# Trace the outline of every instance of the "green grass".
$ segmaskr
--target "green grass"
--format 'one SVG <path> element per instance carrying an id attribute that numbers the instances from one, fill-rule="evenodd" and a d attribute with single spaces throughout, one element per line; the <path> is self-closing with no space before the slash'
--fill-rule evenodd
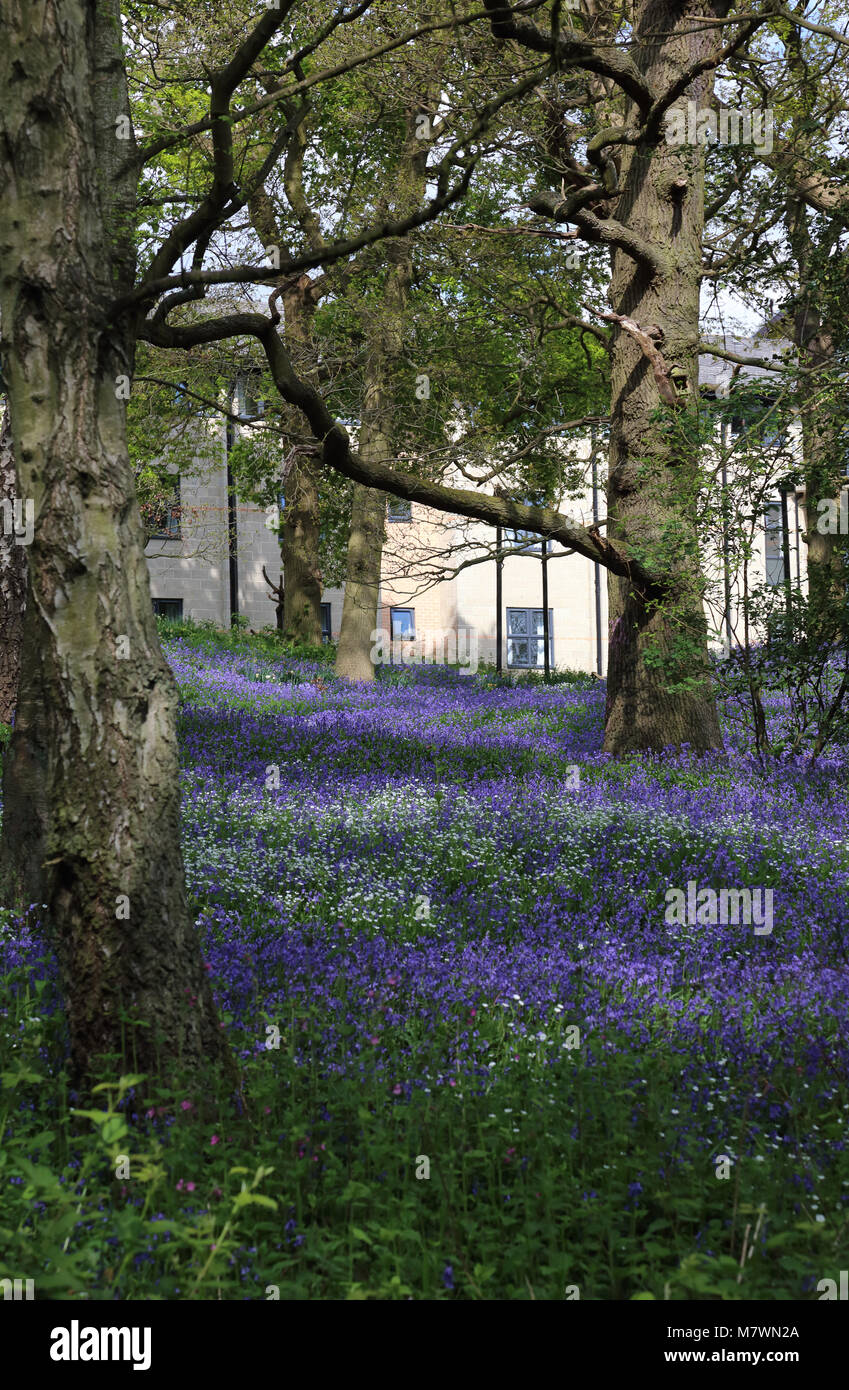
<path id="1" fill-rule="evenodd" d="M 676 1054 L 663 1043 L 669 1021 L 652 1021 L 652 1044 L 637 1067 L 610 1036 L 590 1068 L 581 1045 L 556 1048 L 556 1063 L 543 1066 L 543 1050 L 513 1041 L 508 1019 L 496 1013 L 485 1021 L 498 1080 L 482 1096 L 445 1085 L 400 1104 L 385 1083 L 321 1079 L 317 1066 L 294 1068 L 290 1050 L 321 1023 L 307 999 L 287 1021 L 278 1048 L 245 1064 L 245 1090 L 251 1113 L 238 1118 L 213 1087 L 203 1102 L 175 1077 L 156 1087 L 134 1077 L 105 1085 L 98 1111 L 71 1113 L 65 1077 L 46 1068 L 43 1049 L 60 1044 L 61 1021 L 42 1014 L 49 985 L 21 991 L 7 1019 L 0 1054 L 5 1142 L 0 1161 L 3 1188 L 0 1275 L 34 1276 L 40 1296 L 53 1298 L 300 1299 L 565 1298 L 601 1299 L 798 1300 L 804 1280 L 833 1275 L 844 1257 L 846 1221 L 818 1224 L 811 1213 L 777 1223 L 799 1164 L 790 1154 L 732 1169 L 729 1182 L 706 1170 L 697 1191 L 684 1134 L 678 1164 L 637 1192 L 632 1185 L 657 1172 L 675 1096 Z M 412 1030 L 406 1041 L 433 1054 L 434 1075 L 444 1059 L 433 1040 Z M 156 1120 L 127 1125 L 125 1092 L 138 1110 L 161 1109 Z M 756 1253 L 740 1267 L 744 1237 L 761 1217 Z M 817 1114 L 817 1122 L 836 1137 L 844 1132 L 842 1116 Z M 746 1124 L 738 1121 L 730 1148 L 738 1155 L 747 1149 Z M 800 1106 L 796 1117 L 801 1130 L 813 1118 Z M 453 1292 L 444 1285 L 446 1265 L 453 1269 Z"/>

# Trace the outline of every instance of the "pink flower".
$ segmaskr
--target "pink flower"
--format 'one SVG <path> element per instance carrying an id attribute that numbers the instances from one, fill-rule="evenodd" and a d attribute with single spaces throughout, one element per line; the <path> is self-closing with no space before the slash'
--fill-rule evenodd
<path id="1" fill-rule="evenodd" d="M 372 1036 L 367 1040 L 373 1045 L 379 1045 L 379 1036 Z"/>
<path id="2" fill-rule="evenodd" d="M 195 1186 L 194 1182 L 188 1181 L 185 1185 L 185 1190 L 190 1192 L 195 1190 Z"/>
<path id="3" fill-rule="evenodd" d="M 402 1088 L 400 1084 L 396 1084 L 392 1089 L 392 1093 L 395 1095 L 398 1095 L 402 1093 Z"/>
<path id="4" fill-rule="evenodd" d="M 191 1110 L 193 1107 L 194 1109 L 192 1101 L 184 1100 L 181 1104 L 181 1108 L 184 1112 Z"/>
<path id="5" fill-rule="evenodd" d="M 180 1179 L 176 1185 L 176 1190 L 182 1191 L 184 1186 L 184 1180 Z"/>
<path id="6" fill-rule="evenodd" d="M 470 1012 L 470 1018 L 475 1018 L 477 1013 L 477 1010 L 473 1008 Z"/>
<path id="7" fill-rule="evenodd" d="M 222 1190 L 218 1187 L 213 1188 L 213 1195 L 219 1199 L 222 1195 Z"/>
<path id="8" fill-rule="evenodd" d="M 453 1079 L 449 1079 L 448 1085 L 453 1087 L 456 1086 L 456 1081 Z"/>
<path id="9" fill-rule="evenodd" d="M 155 1117 L 156 1112 L 154 1108 L 149 1108 L 146 1112 L 146 1118 L 151 1119 Z"/>
<path id="10" fill-rule="evenodd" d="M 214 1146 L 215 1145 L 220 1142 L 218 1135 L 213 1135 L 210 1140 L 210 1144 Z"/>

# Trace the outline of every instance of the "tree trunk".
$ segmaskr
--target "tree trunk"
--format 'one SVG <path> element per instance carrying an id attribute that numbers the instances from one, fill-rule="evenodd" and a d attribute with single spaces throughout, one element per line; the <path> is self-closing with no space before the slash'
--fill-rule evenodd
<path id="1" fill-rule="evenodd" d="M 843 624 L 841 609 L 844 603 L 845 575 L 842 550 L 832 532 L 819 530 L 821 501 L 838 502 L 844 479 L 840 442 L 843 419 L 826 389 L 835 379 L 835 340 L 833 331 L 816 304 L 817 252 L 808 223 L 809 212 L 801 198 L 789 198 L 786 223 L 801 289 L 793 326 L 793 339 L 797 350 L 799 414 L 804 465 L 805 499 L 804 503 L 805 529 L 803 536 L 807 549 L 809 607 L 808 612 L 809 636 L 835 640 Z"/>
<path id="2" fill-rule="evenodd" d="M 361 419 L 357 451 L 364 462 L 391 465 L 395 455 L 395 404 L 393 386 L 404 346 L 404 322 L 412 276 L 412 245 L 407 237 L 383 242 L 386 273 L 379 309 L 368 319 Z M 354 487 L 342 623 L 335 667 L 337 675 L 359 681 L 374 679 L 374 666 L 371 655 L 374 646 L 385 531 L 386 495 L 358 484 Z M 395 192 L 395 214 L 409 211 L 422 197 L 426 159 L 422 141 L 415 138 L 418 110 L 407 113 L 407 133 L 397 172 Z"/>
<path id="3" fill-rule="evenodd" d="M 314 459 L 300 457 L 288 472 L 285 484 L 285 506 L 281 515 L 280 535 L 284 590 L 283 632 L 286 638 L 313 646 L 321 644 L 321 610 L 322 581 L 319 566 L 320 518 L 319 514 L 318 467 Z"/>
<path id="4" fill-rule="evenodd" d="M 122 63 L 119 8 L 116 3 L 16 5 L 4 2 L 1 62 L 4 160 L 0 170 L 0 295 L 14 446 L 21 494 L 35 499 L 35 536 L 29 551 L 29 596 L 25 615 L 18 714 L 4 773 L 3 862 L 16 907 L 35 902 L 55 945 L 64 989 L 74 1077 L 85 1082 L 102 1067 L 156 1072 L 162 1062 L 194 1069 L 227 1057 L 195 931 L 187 906 L 181 853 L 175 682 L 159 647 L 144 555 L 144 535 L 126 443 L 125 407 L 115 394 L 118 381 L 132 374 L 135 324 L 114 322 L 109 304 L 133 283 L 133 182 L 115 178 L 132 145 L 115 137 L 128 106 Z"/>
<path id="5" fill-rule="evenodd" d="M 386 503 L 385 493 L 356 483 L 353 493 L 342 623 L 335 664 L 336 674 L 356 682 L 373 680 L 375 672 L 372 657 L 379 599 Z M 369 447 L 369 441 L 364 438 L 359 453 Z"/>
<path id="6" fill-rule="evenodd" d="M 7 514 L 5 525 L 0 525 L 0 723 L 10 725 L 16 704 L 26 595 L 27 569 L 25 535 L 16 537 L 11 520 Z M 26 521 L 26 507 L 18 490 L 11 430 L 10 412 L 6 408 L 0 433 L 0 502 L 18 500 L 21 504 L 21 515 Z"/>
<path id="7" fill-rule="evenodd" d="M 661 399 L 650 361 L 639 341 L 621 325 L 614 329 L 612 356 L 612 403 L 608 502 L 608 538 L 622 543 L 657 577 L 658 590 L 653 593 L 609 572 L 610 639 L 605 748 L 611 754 L 687 743 L 697 751 L 721 748 L 722 742 L 709 672 L 695 508 L 698 460 L 681 431 L 666 433 L 655 418 Z M 704 218 L 703 150 L 700 146 L 667 144 L 663 137 L 652 147 L 623 147 L 615 217 L 660 254 L 656 265 L 614 249 L 610 301 L 615 312 L 651 329 L 678 394 L 677 411 L 698 409 L 697 354 L 702 233 Z M 683 67 L 713 50 L 722 31 L 698 28 L 691 9 L 664 1 L 642 7 L 632 57 L 657 92 L 666 90 Z M 709 105 L 713 76 L 704 74 L 691 84 L 681 101 L 694 100 L 699 109 Z"/>
<path id="8" fill-rule="evenodd" d="M 284 635 L 289 639 L 314 646 L 322 642 L 321 615 L 322 580 L 319 555 L 320 533 L 319 463 L 310 456 L 297 455 L 285 481 L 285 507 L 282 513 L 280 535 L 284 590 Z M 282 295 L 284 306 L 284 326 L 287 343 L 295 359 L 306 364 L 308 377 L 315 375 L 315 356 L 312 339 L 316 300 L 311 280 L 305 275 L 288 285 Z"/>
<path id="9" fill-rule="evenodd" d="M 284 592 L 282 621 L 278 610 L 278 625 L 287 639 L 314 646 L 322 644 L 321 612 L 322 578 L 320 568 L 320 465 L 308 456 L 296 455 L 284 481 L 285 506 L 281 514 L 279 533 Z M 307 380 L 316 381 L 316 360 L 313 339 L 313 323 L 317 305 L 327 283 L 324 277 L 314 280 L 305 274 L 282 279 L 277 289 L 283 304 L 283 329 L 288 350 Z M 264 187 L 255 190 L 248 204 L 252 225 L 265 246 L 280 245 L 283 240 L 275 206 Z M 306 125 L 296 131 L 294 152 L 287 157 L 285 184 L 295 208 L 299 210 L 300 164 L 306 140 Z M 283 409 L 283 429 L 294 412 Z M 293 419 L 292 430 L 297 433 L 297 419 Z"/>
<path id="10" fill-rule="evenodd" d="M 833 324 L 840 321 L 845 294 L 834 289 L 846 283 L 846 252 L 831 253 L 833 228 L 809 207 L 803 194 L 808 175 L 816 168 L 817 86 L 802 47 L 800 31 L 791 28 L 784 39 L 788 57 L 788 75 L 795 96 L 789 142 L 801 188 L 791 181 L 785 207 L 785 225 L 795 267 L 798 287 L 793 325 L 793 339 L 796 351 L 798 405 L 804 466 L 804 538 L 807 548 L 809 637 L 834 640 L 845 625 L 845 592 L 844 547 L 828 529 L 819 530 L 821 501 L 838 502 L 845 479 L 841 434 L 844 428 L 843 391 L 836 355 L 837 346 Z"/>

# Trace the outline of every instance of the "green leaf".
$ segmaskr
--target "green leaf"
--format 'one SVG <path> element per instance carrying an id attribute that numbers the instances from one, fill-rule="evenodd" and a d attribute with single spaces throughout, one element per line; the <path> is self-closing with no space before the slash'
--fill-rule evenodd
<path id="1" fill-rule="evenodd" d="M 367 1198 L 371 1196 L 371 1190 L 369 1186 L 361 1182 L 354 1180 L 350 1180 L 343 1191 L 340 1195 L 340 1201 L 346 1202 L 363 1198 Z"/>
<path id="2" fill-rule="evenodd" d="M 109 1115 L 100 1132 L 104 1143 L 111 1144 L 124 1137 L 127 1133 L 128 1129 L 126 1121 L 122 1115 Z"/>
<path id="3" fill-rule="evenodd" d="M 277 1212 L 278 1206 L 276 1201 L 262 1194 L 245 1191 L 238 1193 L 235 1199 L 235 1207 L 240 1208 L 249 1205 L 259 1205 Z"/>

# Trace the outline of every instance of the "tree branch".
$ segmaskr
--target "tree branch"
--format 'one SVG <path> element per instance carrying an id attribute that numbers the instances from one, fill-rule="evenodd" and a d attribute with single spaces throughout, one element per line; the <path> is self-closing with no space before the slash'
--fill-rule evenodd
<path id="1" fill-rule="evenodd" d="M 661 593 L 656 580 L 635 560 L 631 560 L 622 548 L 601 536 L 597 528 L 578 525 L 569 518 L 550 509 L 533 507 L 511 500 L 436 483 L 374 461 L 366 463 L 352 447 L 346 429 L 332 416 L 319 392 L 296 375 L 284 343 L 272 321 L 259 314 L 239 313 L 186 326 L 174 327 L 149 321 L 142 326 L 141 337 L 161 347 L 185 349 L 226 338 L 251 336 L 261 341 L 273 379 L 281 397 L 304 414 L 315 439 L 320 443 L 323 464 L 354 481 L 433 508 L 496 525 L 528 530 L 551 538 L 628 579 L 650 597 Z"/>
<path id="2" fill-rule="evenodd" d="M 632 59 L 611 47 L 591 43 L 582 32 L 570 29 L 546 33 L 528 20 L 515 18 L 509 6 L 502 0 L 484 0 L 485 9 L 490 17 L 492 33 L 498 39 L 515 42 L 530 50 L 549 54 L 560 66 L 576 67 L 610 79 L 635 103 L 642 116 L 646 116 L 655 101 L 655 95 Z"/>

